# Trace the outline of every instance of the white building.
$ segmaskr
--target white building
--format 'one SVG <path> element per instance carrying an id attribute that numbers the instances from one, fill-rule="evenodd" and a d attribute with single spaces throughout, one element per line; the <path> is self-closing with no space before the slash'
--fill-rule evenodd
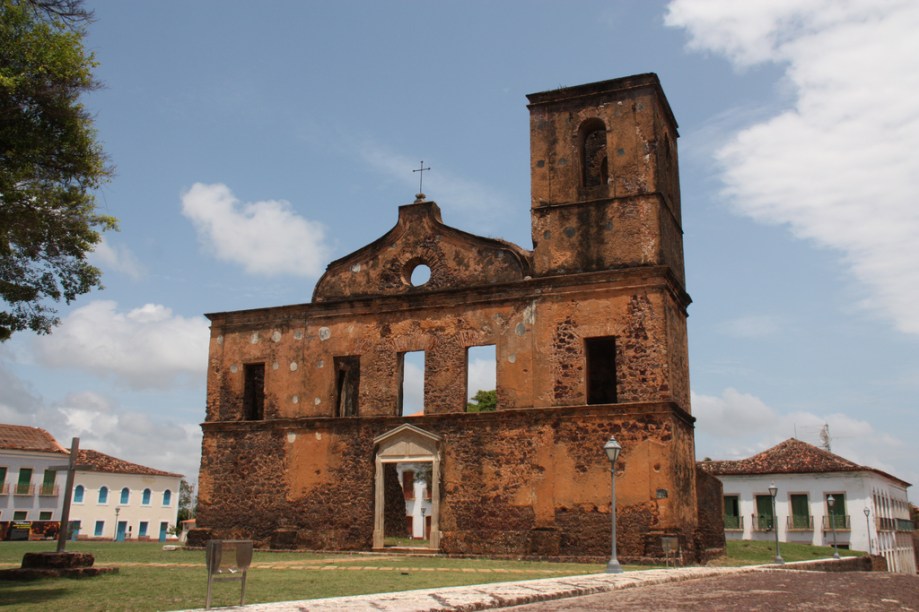
<path id="1" fill-rule="evenodd" d="M 78 463 L 80 467 L 76 473 L 70 515 L 71 527 L 79 529 L 79 539 L 95 539 L 122 540 L 131 539 L 164 541 L 175 537 L 167 532 L 176 525 L 181 476 L 132 463 L 93 450 L 80 450 Z"/>
<path id="2" fill-rule="evenodd" d="M 408 533 L 412 539 L 429 539 L 431 520 L 431 463 L 398 463 L 397 468 L 397 473 L 403 490 L 408 528 Z"/>
<path id="3" fill-rule="evenodd" d="M 132 463 L 92 450 L 80 450 L 70 513 L 71 528 L 82 539 L 103 539 L 112 540 L 139 539 L 162 540 L 174 538 L 167 532 L 176 525 L 178 509 L 181 476 Z M 54 470 L 50 468 L 65 468 L 69 461 L 69 451 L 61 446 L 47 431 L 34 427 L 0 424 L 0 538 L 9 537 L 13 523 L 31 523 L 30 529 L 18 530 L 21 537 L 56 537 L 61 517 L 67 469 Z"/>
<path id="4" fill-rule="evenodd" d="M 779 541 L 828 546 L 865 551 L 884 556 L 891 572 L 916 573 L 907 488 L 910 484 L 880 470 L 856 464 L 832 453 L 792 438 L 750 458 L 733 461 L 703 461 L 698 465 L 723 483 L 725 536 L 730 540 L 774 540 L 777 527 Z M 777 491 L 773 504 L 770 488 L 773 483 Z"/>
<path id="5" fill-rule="evenodd" d="M 57 472 L 49 468 L 68 464 L 69 454 L 46 430 L 24 426 L 0 424 L 0 523 L 33 521 L 59 521 L 63 502 L 62 491 L 67 472 Z"/>

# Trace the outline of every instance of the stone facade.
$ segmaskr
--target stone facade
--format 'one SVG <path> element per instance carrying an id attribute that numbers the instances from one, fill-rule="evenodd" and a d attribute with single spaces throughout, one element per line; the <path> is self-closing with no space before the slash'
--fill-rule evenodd
<path id="1" fill-rule="evenodd" d="M 420 194 L 414 203 L 399 207 L 398 223 L 380 239 L 332 263 L 317 284 L 312 303 L 209 315 L 212 324 L 197 523 L 219 537 L 249 537 L 269 543 L 277 530 L 296 530 L 298 546 L 320 549 L 366 549 L 383 545 L 383 464 L 404 458 L 433 462 L 435 509 L 431 545 L 446 553 L 584 558 L 605 556 L 609 548 L 610 465 L 601 447 L 612 434 L 624 446 L 616 467 L 619 549 L 623 559 L 661 556 L 661 537 L 677 538 L 683 550 L 695 554 L 700 542 L 686 335 L 686 307 L 676 148 L 677 126 L 655 75 L 642 75 L 530 95 L 533 251 L 445 226 L 438 206 Z M 487 345 L 495 346 L 498 406 L 493 413 L 466 413 L 468 349 Z M 425 351 L 424 414 L 407 417 L 401 414 L 404 353 Z M 421 265 L 431 269 L 426 283 L 412 283 L 412 273 Z"/>

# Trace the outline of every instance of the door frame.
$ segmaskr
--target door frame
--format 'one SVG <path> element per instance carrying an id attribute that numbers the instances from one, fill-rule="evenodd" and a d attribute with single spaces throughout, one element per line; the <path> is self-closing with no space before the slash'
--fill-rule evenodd
<path id="1" fill-rule="evenodd" d="M 430 548 L 439 550 L 441 534 L 439 528 L 441 463 L 442 459 L 442 437 L 409 424 L 404 424 L 394 429 L 374 438 L 375 456 L 374 513 L 373 549 L 384 549 L 384 509 L 385 503 L 384 464 L 393 463 L 431 463 L 431 525 L 429 541 Z"/>

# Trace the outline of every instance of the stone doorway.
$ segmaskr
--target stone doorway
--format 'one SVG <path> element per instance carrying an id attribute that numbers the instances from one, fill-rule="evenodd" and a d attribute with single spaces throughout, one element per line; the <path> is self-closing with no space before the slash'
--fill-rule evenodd
<path id="1" fill-rule="evenodd" d="M 373 544 L 373 549 L 384 549 L 386 544 L 385 518 L 386 514 L 386 473 L 395 471 L 396 466 L 408 464 L 430 466 L 430 495 L 429 512 L 425 513 L 425 534 L 428 538 L 428 548 L 439 550 L 440 535 L 439 526 L 440 494 L 441 437 L 409 424 L 404 424 L 374 439 L 375 452 L 375 494 Z"/>

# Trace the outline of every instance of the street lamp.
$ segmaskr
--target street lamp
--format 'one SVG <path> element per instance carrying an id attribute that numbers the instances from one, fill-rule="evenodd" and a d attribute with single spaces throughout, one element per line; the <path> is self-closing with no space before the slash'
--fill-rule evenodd
<path id="1" fill-rule="evenodd" d="M 833 510 L 835 503 L 835 499 L 831 494 L 827 498 L 827 503 L 829 510 L 829 518 L 832 531 L 833 535 L 834 551 L 833 558 L 838 560 L 840 557 L 838 552 L 838 548 L 836 535 L 835 524 L 835 517 Z"/>
<path id="2" fill-rule="evenodd" d="M 868 550 L 869 556 L 871 553 L 871 545 L 870 522 L 869 517 L 871 512 L 869 507 L 866 506 L 863 511 L 865 515 L 866 519 L 866 535 L 868 543 Z"/>
<path id="3" fill-rule="evenodd" d="M 115 511 L 115 534 L 113 538 L 113 541 L 117 541 L 118 537 L 118 526 L 119 520 L 118 522 L 120 511 L 120 507 L 116 506 Z"/>
<path id="4" fill-rule="evenodd" d="M 773 480 L 768 489 L 772 499 L 773 524 L 775 535 L 775 548 L 776 552 L 774 562 L 777 564 L 784 564 L 784 561 L 780 554 L 779 536 L 778 531 L 779 526 L 776 508 L 776 497 L 778 490 Z"/>
<path id="5" fill-rule="evenodd" d="M 617 558 L 616 537 L 616 506 L 615 483 L 615 465 L 622 447 L 612 435 L 603 448 L 607 455 L 611 465 L 611 486 L 612 496 L 611 506 L 612 528 L 612 540 L 611 557 L 606 569 L 606 573 L 622 573 L 623 570 Z"/>

